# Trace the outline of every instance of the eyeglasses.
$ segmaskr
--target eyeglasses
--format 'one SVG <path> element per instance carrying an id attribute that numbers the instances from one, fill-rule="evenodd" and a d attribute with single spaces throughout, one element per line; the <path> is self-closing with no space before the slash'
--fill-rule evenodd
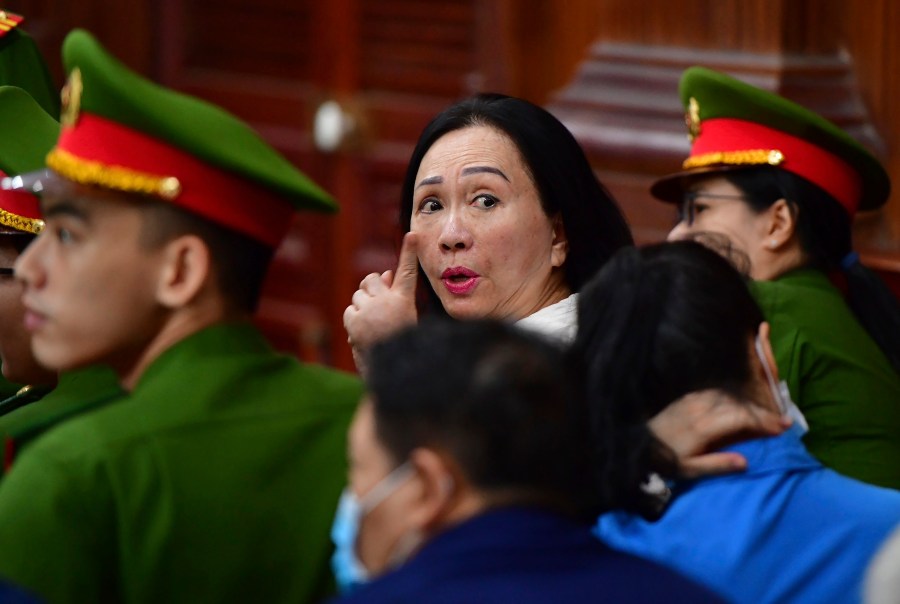
<path id="1" fill-rule="evenodd" d="M 700 191 L 688 191 L 683 194 L 683 200 L 679 212 L 679 220 L 686 223 L 689 226 L 693 224 L 696 216 L 696 203 L 698 199 L 714 199 L 749 202 L 751 198 L 741 195 L 715 194 Z"/>

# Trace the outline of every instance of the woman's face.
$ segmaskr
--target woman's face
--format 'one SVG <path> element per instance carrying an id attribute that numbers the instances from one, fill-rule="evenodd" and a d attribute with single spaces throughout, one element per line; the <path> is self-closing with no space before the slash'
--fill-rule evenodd
<path id="1" fill-rule="evenodd" d="M 735 249 L 747 255 L 752 265 L 757 263 L 760 250 L 764 248 L 769 228 L 769 218 L 766 212 L 758 213 L 748 204 L 746 194 L 722 176 L 712 176 L 698 181 L 689 189 L 690 200 L 686 200 L 682 208 L 680 221 L 672 230 L 666 238 L 670 241 L 684 239 L 702 233 L 713 233 L 726 237 Z"/>
<path id="2" fill-rule="evenodd" d="M 514 142 L 501 131 L 485 126 L 472 126 L 445 134 L 432 145 L 423 158 L 416 176 L 410 230 L 419 234 L 418 258 L 427 278 L 448 314 L 458 319 L 491 317 L 518 320 L 564 298 L 570 293 L 561 269 L 567 255 L 567 243 L 561 221 L 551 219 L 544 213 L 538 192 Z"/>

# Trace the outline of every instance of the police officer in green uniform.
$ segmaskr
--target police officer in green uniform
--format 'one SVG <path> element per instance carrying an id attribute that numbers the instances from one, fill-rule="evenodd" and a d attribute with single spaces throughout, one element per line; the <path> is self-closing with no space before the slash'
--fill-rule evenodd
<path id="1" fill-rule="evenodd" d="M 55 118 L 59 116 L 59 97 L 45 62 L 32 38 L 20 26 L 25 20 L 22 16 L 6 11 L 0 10 L 0 85 L 11 85 L 21 88 L 31 95 L 45 112 Z M 25 384 L 11 381 L 4 376 L 0 376 L 0 400 L 5 400 L 16 395 Z M 43 390 L 30 388 L 22 396 L 27 399 L 34 399 L 35 395 Z M 12 121 L 5 121 L 9 125 Z"/>
<path id="2" fill-rule="evenodd" d="M 681 204 L 680 221 L 669 235 L 670 239 L 712 235 L 726 238 L 730 254 L 747 260 L 755 295 L 771 327 L 771 340 L 779 371 L 810 427 L 804 441 L 811 453 L 828 466 L 844 474 L 877 485 L 900 488 L 900 340 L 898 303 L 877 277 L 862 266 L 851 246 L 851 221 L 857 210 L 875 209 L 886 202 L 891 187 L 881 164 L 861 145 L 830 122 L 790 101 L 711 70 L 694 66 L 683 74 L 680 89 L 693 145 L 683 171 L 658 180 L 650 190 L 659 200 Z"/>
<path id="3" fill-rule="evenodd" d="M 32 38 L 20 27 L 25 18 L 7 11 L 0 11 L 0 86 L 12 85 L 22 89 L 32 96 L 47 115 L 58 119 L 59 109 L 59 99 L 45 62 Z M 5 368 L 0 380 L 0 414 L 4 407 L 3 402 L 8 401 L 6 408 L 39 398 L 47 389 L 41 387 L 40 381 L 55 382 L 55 376 L 52 372 L 24 375 L 13 368 L 13 378 L 8 378 L 9 369 Z M 10 227 L 9 221 L 3 221 L 0 230 L 0 235 L 12 235 L 0 237 L 0 251 L 6 259 L 15 259 L 21 246 L 32 232 Z M 0 159 L 0 170 L 10 173 L 9 161 L 16 162 L 18 150 L 7 148 Z M 8 278 L 5 285 L 0 280 L 0 286 L 6 295 L 2 295 L 3 300 L 15 305 L 15 287 L 8 284 L 12 282 Z M 3 113 L 4 125 L 15 129 L 17 116 Z M 11 316 L 8 309 L 1 309 L 0 314 L 6 324 L 15 323 L 15 319 L 9 320 L 4 318 Z M 28 340 L 20 335 L 20 340 L 24 343 Z M 9 134 L 4 126 L 3 137 Z M 12 268 L 9 262 L 3 269 Z"/>
<path id="4" fill-rule="evenodd" d="M 0 354 L 3 376 L 14 383 L 28 384 L 11 396 L 0 401 L 0 426 L 9 413 L 39 398 L 56 383 L 57 373 L 40 366 L 31 352 L 29 335 L 23 325 L 24 310 L 21 300 L 22 287 L 13 277 L 13 265 L 22 251 L 33 239 L 43 226 L 36 196 L 30 192 L 2 190 L 0 194 L 0 318 Z M 0 176 L 15 175 L 40 168 L 59 131 L 58 123 L 40 107 L 27 92 L 20 88 L 11 86 L 0 86 L 0 114 L 4 121 L 3 134 L 0 138 Z"/>
<path id="5" fill-rule="evenodd" d="M 362 388 L 356 378 L 275 353 L 249 321 L 269 260 L 296 210 L 334 211 L 335 202 L 241 122 L 213 105 L 161 88 L 129 71 L 84 31 L 74 31 L 64 41 L 63 54 L 68 74 L 60 138 L 46 159 L 52 176 L 40 179 L 45 228 L 16 264 L 16 275 L 25 284 L 24 303 L 35 357 L 49 368 L 68 370 L 99 362 L 111 365 L 128 394 L 115 402 L 67 420 L 30 444 L 0 486 L 0 575 L 54 602 L 316 602 L 331 592 L 329 527 L 345 477 L 345 433 Z"/>
<path id="6" fill-rule="evenodd" d="M 36 196 L 30 192 L 0 191 L 0 335 L 0 354 L 4 379 L 21 385 L 0 399 L 0 434 L 6 435 L 5 464 L 11 463 L 14 454 L 24 448 L 32 437 L 70 412 L 70 405 L 77 407 L 98 404 L 120 394 L 114 374 L 106 368 L 88 368 L 61 376 L 59 387 L 51 391 L 57 380 L 57 373 L 39 365 L 31 352 L 29 338 L 22 321 L 24 311 L 21 300 L 21 285 L 12 278 L 12 265 L 43 226 Z M 53 146 L 59 134 L 59 100 L 45 63 L 32 39 L 19 27 L 23 20 L 20 16 L 0 10 L 0 85 L 0 114 L 3 124 L 0 139 L 0 177 L 12 176 L 42 168 L 47 153 Z"/>
<path id="7" fill-rule="evenodd" d="M 43 228 L 37 197 L 32 192 L 0 190 L 0 318 L 0 357 L 3 363 L 3 375 L 12 381 L 28 384 L 13 395 L 0 401 L 0 433 L 6 434 L 5 465 L 10 465 L 15 453 L 20 452 L 35 435 L 76 409 L 100 404 L 122 394 L 114 374 L 106 367 L 93 367 L 63 374 L 56 389 L 57 373 L 41 366 L 32 354 L 29 335 L 23 324 L 24 310 L 21 298 L 22 286 L 13 277 L 13 264 L 25 248 Z M 4 130 L 0 140 L 0 175 L 7 177 L 40 168 L 59 134 L 59 123 L 48 115 L 27 92 L 17 87 L 0 85 L 0 114 L 4 119 Z"/>

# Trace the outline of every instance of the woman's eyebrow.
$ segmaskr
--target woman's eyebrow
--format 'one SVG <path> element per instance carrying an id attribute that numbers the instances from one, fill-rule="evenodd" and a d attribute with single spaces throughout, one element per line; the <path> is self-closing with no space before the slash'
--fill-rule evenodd
<path id="1" fill-rule="evenodd" d="M 475 166 L 464 168 L 461 173 L 461 176 L 466 176 L 478 173 L 490 173 L 498 175 L 508 182 L 510 182 L 509 178 L 499 169 L 489 166 Z"/>
<path id="2" fill-rule="evenodd" d="M 444 181 L 442 176 L 431 176 L 433 177 L 428 177 L 419 182 L 416 188 L 419 188 L 423 186 L 436 184 L 440 184 Z"/>

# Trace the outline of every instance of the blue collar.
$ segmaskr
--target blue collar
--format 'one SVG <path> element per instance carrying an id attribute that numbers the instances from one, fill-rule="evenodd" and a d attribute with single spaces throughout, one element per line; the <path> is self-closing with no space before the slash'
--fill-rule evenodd
<path id="1" fill-rule="evenodd" d="M 513 550 L 523 551 L 537 547 L 546 548 L 548 543 L 573 545 L 594 543 L 588 523 L 580 524 L 563 515 L 536 507 L 522 506 L 512 506 L 488 510 L 445 531 L 434 537 L 410 562 L 418 564 L 457 558 L 464 559 L 475 552 Z"/>
<path id="2" fill-rule="evenodd" d="M 745 457 L 748 463 L 748 467 L 744 474 L 756 475 L 774 472 L 782 472 L 786 470 L 803 471 L 809 471 L 821 468 L 822 464 L 815 459 L 806 449 L 801 439 L 804 431 L 798 426 L 794 425 L 782 434 L 777 436 L 761 438 L 734 444 L 723 450 L 739 453 Z"/>

